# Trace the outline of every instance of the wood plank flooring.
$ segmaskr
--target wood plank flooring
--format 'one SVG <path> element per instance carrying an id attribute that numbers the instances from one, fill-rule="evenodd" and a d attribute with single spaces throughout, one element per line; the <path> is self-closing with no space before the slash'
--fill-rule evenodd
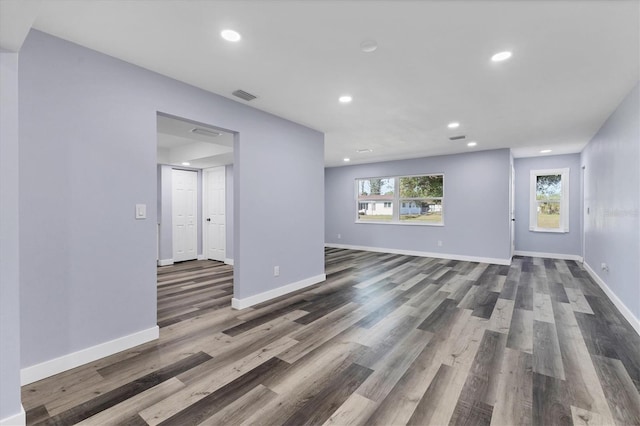
<path id="1" fill-rule="evenodd" d="M 211 261 L 194 261 L 158 268 L 158 319 L 160 339 L 23 387 L 22 397 L 29 425 L 406 425 L 640 425 L 640 338 L 581 266 L 572 261 L 517 257 L 507 266 L 338 249 L 326 249 L 326 281 L 303 291 L 238 312 L 230 308 L 233 286 L 233 267 Z"/>

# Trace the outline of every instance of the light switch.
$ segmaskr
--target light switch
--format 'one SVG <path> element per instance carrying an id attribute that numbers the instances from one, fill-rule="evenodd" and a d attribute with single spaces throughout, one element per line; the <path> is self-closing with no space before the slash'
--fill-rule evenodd
<path id="1" fill-rule="evenodd" d="M 136 204 L 136 211 L 135 218 L 138 219 L 146 219 L 146 204 Z"/>

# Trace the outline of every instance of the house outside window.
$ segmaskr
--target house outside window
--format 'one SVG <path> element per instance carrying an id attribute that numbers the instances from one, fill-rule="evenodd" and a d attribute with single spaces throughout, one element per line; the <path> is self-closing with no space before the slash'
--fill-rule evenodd
<path id="1" fill-rule="evenodd" d="M 536 232 L 557 232 L 564 233 L 569 232 L 569 168 L 561 169 L 531 170 L 530 175 L 530 223 L 529 230 Z"/>

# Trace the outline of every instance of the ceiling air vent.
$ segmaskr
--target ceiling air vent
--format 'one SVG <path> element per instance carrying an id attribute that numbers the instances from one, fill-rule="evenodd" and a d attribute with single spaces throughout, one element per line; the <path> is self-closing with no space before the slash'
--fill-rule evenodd
<path id="1" fill-rule="evenodd" d="M 465 139 L 466 137 L 465 135 L 462 135 L 458 136 L 454 136 L 448 138 L 452 141 L 453 141 Z"/>
<path id="2" fill-rule="evenodd" d="M 232 92 L 233 95 L 242 99 L 246 101 L 250 101 L 257 98 L 257 97 L 249 93 L 242 90 L 234 90 L 236 91 Z"/>

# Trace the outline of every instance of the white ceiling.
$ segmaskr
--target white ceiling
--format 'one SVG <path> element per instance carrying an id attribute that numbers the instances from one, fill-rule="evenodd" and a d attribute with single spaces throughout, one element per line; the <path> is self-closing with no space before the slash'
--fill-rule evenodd
<path id="1" fill-rule="evenodd" d="M 551 148 L 554 154 L 580 151 L 640 77 L 640 1 L 347 1 L 262 1 L 148 1 L 85 1 L 51 0 L 39 3 L 35 11 L 31 1 L 2 0 L 0 4 L 4 16 L 0 36 L 4 48 L 15 46 L 25 30 L 6 28 L 4 22 L 32 22 L 35 28 L 241 102 L 230 93 L 240 88 L 259 97 L 249 105 L 325 132 L 325 163 L 329 166 L 342 165 L 344 156 L 356 163 L 499 148 L 512 148 L 516 156 L 538 155 L 540 149 Z M 244 39 L 234 44 L 221 39 L 218 33 L 227 27 L 239 31 Z M 512 60 L 492 64 L 490 55 L 503 50 L 513 50 Z M 380 47 L 373 53 L 360 52 L 361 41 L 374 38 Z M 469 149 L 464 141 L 450 142 L 447 137 L 462 134 L 479 145 Z M 349 105 L 338 104 L 338 96 L 349 93 L 355 99 Z M 460 121 L 461 127 L 454 132 L 446 128 L 449 121 Z M 374 152 L 359 155 L 355 150 L 370 147 Z"/>
<path id="2" fill-rule="evenodd" d="M 157 119 L 157 162 L 161 164 L 182 165 L 187 161 L 190 167 L 199 168 L 206 168 L 233 164 L 233 150 L 234 134 L 217 128 L 212 128 L 202 124 L 164 115 L 158 114 Z M 194 128 L 214 132 L 210 135 L 193 133 Z"/>

